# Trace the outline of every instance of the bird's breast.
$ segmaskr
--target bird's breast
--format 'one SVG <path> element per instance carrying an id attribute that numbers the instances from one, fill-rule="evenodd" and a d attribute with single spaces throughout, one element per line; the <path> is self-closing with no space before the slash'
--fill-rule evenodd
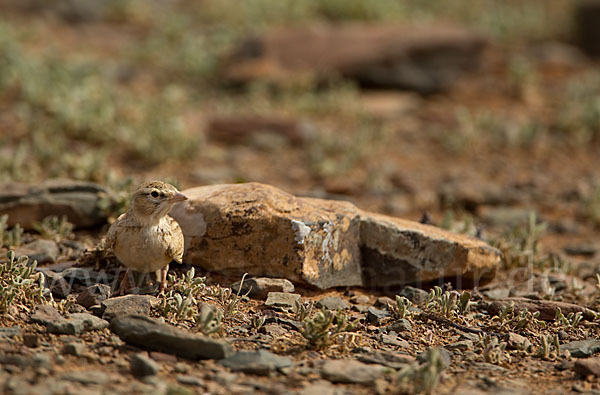
<path id="1" fill-rule="evenodd" d="M 117 237 L 114 249 L 115 254 L 120 261 L 126 266 L 134 270 L 142 272 L 153 272 L 163 268 L 172 260 L 167 256 L 168 242 L 164 231 L 159 224 L 153 226 L 124 228 Z"/>

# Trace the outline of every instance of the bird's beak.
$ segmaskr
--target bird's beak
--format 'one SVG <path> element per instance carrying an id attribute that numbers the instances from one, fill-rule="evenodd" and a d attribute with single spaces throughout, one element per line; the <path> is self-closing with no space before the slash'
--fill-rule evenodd
<path id="1" fill-rule="evenodd" d="M 181 193 L 177 193 L 170 198 L 170 202 L 174 203 L 184 201 L 189 199 L 183 194 Z"/>

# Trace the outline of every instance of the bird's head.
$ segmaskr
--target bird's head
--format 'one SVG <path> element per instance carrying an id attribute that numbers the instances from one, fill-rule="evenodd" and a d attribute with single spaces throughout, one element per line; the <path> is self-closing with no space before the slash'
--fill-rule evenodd
<path id="1" fill-rule="evenodd" d="M 130 210 L 139 222 L 150 224 L 158 222 L 163 216 L 167 215 L 175 203 L 187 200 L 187 197 L 179 192 L 174 186 L 160 181 L 151 181 L 143 184 L 134 192 L 131 205 Z"/>

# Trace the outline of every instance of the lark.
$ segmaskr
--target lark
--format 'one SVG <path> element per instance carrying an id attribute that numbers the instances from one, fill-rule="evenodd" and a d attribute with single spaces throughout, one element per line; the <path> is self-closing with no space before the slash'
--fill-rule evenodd
<path id="1" fill-rule="evenodd" d="M 121 295 L 130 287 L 129 280 L 131 270 L 144 273 L 155 272 L 157 279 L 160 283 L 160 292 L 164 291 L 166 284 L 166 278 L 170 262 L 175 261 L 181 264 L 184 250 L 184 239 L 182 231 L 178 223 L 168 214 L 175 203 L 187 200 L 186 196 L 182 194 L 172 185 L 159 181 L 153 181 L 141 185 L 134 193 L 128 211 L 120 216 L 110 227 L 105 240 L 105 247 L 112 250 L 118 259 L 127 269 L 125 276 L 120 284 L 119 291 Z"/>

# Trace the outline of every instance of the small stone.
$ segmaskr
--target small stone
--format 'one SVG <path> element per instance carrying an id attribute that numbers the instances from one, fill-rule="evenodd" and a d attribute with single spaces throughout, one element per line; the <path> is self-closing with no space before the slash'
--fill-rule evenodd
<path id="1" fill-rule="evenodd" d="M 180 373 L 187 373 L 189 369 L 187 364 L 186 364 L 182 362 L 177 362 L 173 367 L 175 372 Z"/>
<path id="2" fill-rule="evenodd" d="M 574 362 L 574 366 L 573 368 L 575 372 L 580 376 L 585 378 L 590 375 L 596 376 L 600 376 L 600 358 L 596 357 L 593 358 L 579 359 Z"/>
<path id="3" fill-rule="evenodd" d="M 226 387 L 230 386 L 233 383 L 237 380 L 238 376 L 236 374 L 222 370 L 220 370 L 213 376 L 205 376 L 205 378 L 209 378 Z"/>
<path id="4" fill-rule="evenodd" d="M 130 361 L 131 371 L 134 376 L 138 377 L 151 376 L 156 375 L 160 371 L 161 367 L 157 362 L 148 357 L 148 355 L 144 353 L 137 353 L 132 356 Z"/>
<path id="5" fill-rule="evenodd" d="M 385 296 L 381 296 L 383 297 L 378 297 L 376 300 L 375 306 L 382 308 L 387 308 L 388 305 L 394 305 L 395 303 L 395 301 L 389 297 Z"/>
<path id="6" fill-rule="evenodd" d="M 111 293 L 111 289 L 110 286 L 103 284 L 95 284 L 88 287 L 81 292 L 77 298 L 76 302 L 80 305 L 88 309 L 95 305 L 99 305 L 110 297 Z"/>
<path id="7" fill-rule="evenodd" d="M 58 245 L 52 240 L 38 239 L 15 249 L 15 256 L 28 256 L 31 261 L 37 261 L 39 265 L 55 262 L 60 253 Z"/>
<path id="8" fill-rule="evenodd" d="M 566 350 L 570 352 L 571 356 L 578 358 L 585 358 L 589 357 L 594 354 L 600 352 L 600 340 L 591 339 L 584 340 L 574 341 L 561 345 L 561 350 Z"/>
<path id="9" fill-rule="evenodd" d="M 65 270 L 61 273 L 62 277 L 71 284 L 75 283 L 86 286 L 89 286 L 100 283 L 105 284 L 111 284 L 114 280 L 114 275 L 106 271 L 102 271 L 98 272 L 90 268 L 84 267 L 72 267 Z"/>
<path id="10" fill-rule="evenodd" d="M 148 350 L 163 352 L 191 359 L 222 359 L 232 354 L 233 350 L 226 342 L 192 333 L 186 331 L 145 316 L 133 315 L 129 316 L 120 316 L 113 319 L 110 324 L 110 329 L 128 344 Z"/>
<path id="11" fill-rule="evenodd" d="M 38 353 L 34 354 L 33 359 L 33 365 L 36 367 L 46 369 L 49 371 L 52 369 L 52 358 L 53 354 L 52 353 L 44 352 L 40 352 L 42 353 Z M 59 357 L 58 355 L 57 358 Z"/>
<path id="12" fill-rule="evenodd" d="M 191 375 L 177 375 L 176 377 L 177 381 L 181 384 L 188 385 L 192 386 L 205 387 L 205 383 L 203 379 L 197 376 Z"/>
<path id="13" fill-rule="evenodd" d="M 413 328 L 412 329 L 412 325 L 410 321 L 406 319 L 398 319 L 387 326 L 386 328 L 388 331 L 403 332 L 411 332 Z"/>
<path id="14" fill-rule="evenodd" d="M 11 327 L 0 327 L 0 339 L 13 338 L 17 336 L 20 336 L 22 332 L 20 327 L 18 326 L 13 326 Z"/>
<path id="15" fill-rule="evenodd" d="M 354 304 L 361 305 L 369 305 L 370 303 L 370 299 L 368 296 L 364 295 L 355 295 L 350 298 L 350 302 Z"/>
<path id="16" fill-rule="evenodd" d="M 380 337 L 380 341 L 384 344 L 395 346 L 398 346 L 404 348 L 409 348 L 410 344 L 405 340 L 401 338 L 400 339 L 397 335 L 389 334 L 382 334 Z"/>
<path id="17" fill-rule="evenodd" d="M 320 300 L 316 302 L 316 306 L 320 308 L 324 308 L 328 310 L 334 310 L 332 311 L 341 310 L 345 310 L 350 309 L 350 305 L 345 301 L 339 297 L 331 296 L 333 297 L 327 297 Z"/>
<path id="18" fill-rule="evenodd" d="M 576 255 L 588 257 L 592 257 L 596 254 L 598 250 L 598 246 L 594 244 L 572 244 L 564 247 L 563 249 L 567 255 Z"/>
<path id="19" fill-rule="evenodd" d="M 531 344 L 528 338 L 525 337 L 521 335 L 511 332 L 510 332 L 506 335 L 506 339 L 509 348 L 520 350 L 526 350 Z"/>
<path id="20" fill-rule="evenodd" d="M 367 320 L 371 323 L 375 325 L 379 325 L 383 319 L 389 317 L 389 313 L 387 311 L 378 309 L 373 307 L 369 307 L 367 311 Z"/>
<path id="21" fill-rule="evenodd" d="M 500 300 L 508 298 L 510 295 L 510 289 L 508 288 L 497 288 L 495 287 L 482 293 L 488 298 L 492 300 Z"/>
<path id="22" fill-rule="evenodd" d="M 69 318 L 54 322 L 47 323 L 47 328 L 48 332 L 58 334 L 63 334 L 78 335 L 87 331 L 100 330 L 107 328 L 109 324 L 108 321 L 99 318 L 88 313 L 76 313 L 70 315 Z"/>
<path id="23" fill-rule="evenodd" d="M 71 342 L 64 345 L 62 351 L 63 354 L 78 356 L 82 356 L 86 353 L 88 349 L 86 344 L 79 342 Z"/>
<path id="24" fill-rule="evenodd" d="M 54 322 L 58 322 L 64 319 L 56 309 L 49 305 L 36 305 L 34 312 L 30 317 L 31 321 L 35 322 L 40 324 L 47 325 Z"/>
<path id="25" fill-rule="evenodd" d="M 450 350 L 459 350 L 464 352 L 465 351 L 473 349 L 473 342 L 470 340 L 460 340 L 460 341 L 446 345 L 446 346 L 443 347 Z"/>
<path id="26" fill-rule="evenodd" d="M 71 287 L 69 283 L 64 279 L 62 275 L 55 272 L 51 270 L 41 270 L 45 278 L 45 287 L 49 289 L 53 296 L 60 299 L 64 299 L 69 295 L 71 291 Z"/>
<path id="27" fill-rule="evenodd" d="M 562 361 L 558 362 L 555 366 L 556 369 L 560 371 L 571 370 L 573 369 L 575 364 L 574 360 L 569 360 L 563 359 Z"/>
<path id="28" fill-rule="evenodd" d="M 260 333 L 266 334 L 271 336 L 274 337 L 279 337 L 283 335 L 288 332 L 288 331 L 281 326 L 280 325 L 272 324 L 268 324 L 261 326 L 258 331 Z"/>
<path id="29" fill-rule="evenodd" d="M 380 351 L 364 350 L 357 358 L 359 361 L 371 364 L 376 364 L 386 366 L 395 369 L 400 369 L 404 367 L 408 364 L 414 363 L 416 360 L 414 356 L 399 353 L 391 351 Z"/>
<path id="30" fill-rule="evenodd" d="M 368 365 L 358 361 L 352 360 L 326 360 L 321 366 L 321 374 L 324 379 L 334 383 L 346 383 L 353 384 L 372 385 L 376 379 L 382 376 L 384 372 L 384 368 L 382 366 L 374 365 Z"/>
<path id="31" fill-rule="evenodd" d="M 338 394 L 334 386 L 329 382 L 325 380 L 318 380 L 314 382 L 307 385 L 303 387 L 299 394 L 300 395 L 312 395 L 316 394 L 323 395 L 334 395 Z"/>
<path id="32" fill-rule="evenodd" d="M 268 293 L 273 292 L 293 293 L 295 289 L 294 285 L 289 280 L 285 279 L 261 277 L 257 278 L 244 279 L 243 285 L 240 281 L 234 283 L 231 287 L 235 294 L 239 292 L 243 295 L 248 294 L 248 296 L 255 299 L 264 300 L 268 297 Z M 242 285 L 242 288 L 240 292 L 240 285 Z"/>
<path id="33" fill-rule="evenodd" d="M 169 364 L 173 364 L 177 363 L 178 360 L 176 356 L 174 355 L 161 352 L 152 351 L 148 354 L 152 359 L 158 362 L 163 362 Z"/>
<path id="34" fill-rule="evenodd" d="M 114 377 L 103 372 L 99 371 L 76 371 L 64 374 L 60 377 L 64 380 L 71 381 L 86 385 L 94 384 L 97 385 L 105 385 L 112 381 L 116 381 Z"/>
<path id="35" fill-rule="evenodd" d="M 24 355 L 15 354 L 9 353 L 4 354 L 0 354 L 0 365 L 11 365 L 21 367 L 27 366 L 31 364 L 31 358 Z"/>
<path id="36" fill-rule="evenodd" d="M 265 305 L 271 307 L 276 307 L 284 309 L 290 310 L 295 308 L 296 303 L 301 303 L 301 295 L 297 294 L 280 292 L 269 292 L 266 299 Z"/>
<path id="37" fill-rule="evenodd" d="M 351 309 L 353 310 L 351 311 L 355 311 L 362 314 L 368 313 L 367 312 L 370 306 L 358 304 L 359 305 L 353 305 Z"/>
<path id="38" fill-rule="evenodd" d="M 400 291 L 398 295 L 406 298 L 414 304 L 419 304 L 425 301 L 429 295 L 428 292 L 422 289 L 409 286 L 404 286 L 402 290 Z"/>
<path id="39" fill-rule="evenodd" d="M 104 300 L 101 304 L 103 311 L 102 318 L 110 321 L 116 317 L 131 315 L 142 315 L 149 316 L 152 306 L 158 303 L 158 298 L 148 295 L 136 295 L 132 294 L 132 295 L 121 296 Z"/>
<path id="40" fill-rule="evenodd" d="M 23 342 L 25 346 L 31 348 L 35 348 L 39 346 L 39 337 L 37 334 L 33 334 L 29 333 L 30 334 L 23 334 Z"/>
<path id="41" fill-rule="evenodd" d="M 240 371 L 250 374 L 265 375 L 265 376 L 273 374 L 277 370 L 283 369 L 292 365 L 292 361 L 290 358 L 279 356 L 263 349 L 261 349 L 254 351 L 240 351 L 227 358 L 220 361 L 219 363 L 235 372 Z"/>
<path id="42" fill-rule="evenodd" d="M 569 338 L 569 334 L 565 331 L 564 330 L 560 330 L 558 333 L 558 336 L 560 340 L 565 340 Z"/>

